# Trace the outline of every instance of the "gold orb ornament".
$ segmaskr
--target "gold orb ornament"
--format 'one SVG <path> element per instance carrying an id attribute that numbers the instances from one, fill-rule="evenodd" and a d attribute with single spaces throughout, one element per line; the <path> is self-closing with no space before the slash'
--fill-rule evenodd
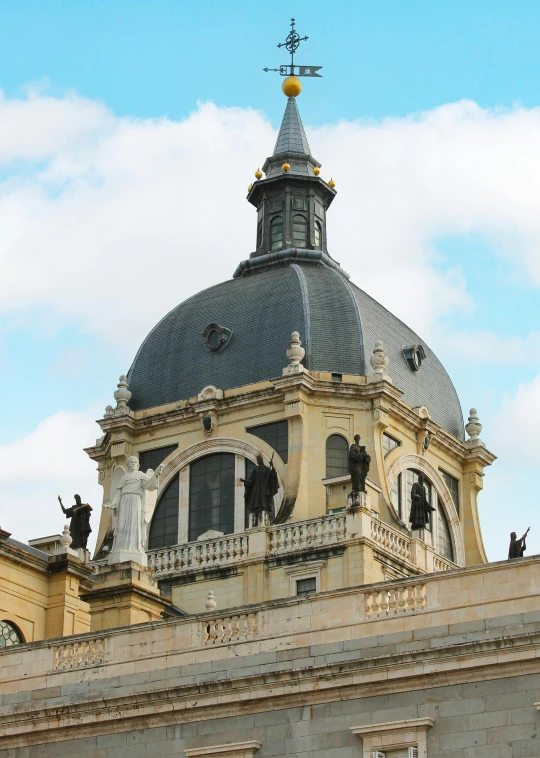
<path id="1" fill-rule="evenodd" d="M 313 173 L 315 176 L 319 176 L 320 172 L 320 168 L 318 167 L 314 167 L 313 169 Z"/>
<path id="2" fill-rule="evenodd" d="M 291 168 L 289 163 L 284 163 L 282 166 L 283 171 L 288 172 L 290 169 Z"/>
<path id="3" fill-rule="evenodd" d="M 259 168 L 258 168 L 255 174 L 256 179 L 261 179 L 263 174 L 262 173 Z"/>
<path id="4" fill-rule="evenodd" d="M 335 186 L 335 183 L 332 178 L 331 178 L 329 182 L 328 181 L 328 185 L 332 188 L 336 187 Z"/>
<path id="5" fill-rule="evenodd" d="M 300 94 L 302 87 L 300 80 L 295 76 L 288 76 L 283 82 L 282 86 L 282 90 L 284 94 L 288 97 L 296 97 Z"/>

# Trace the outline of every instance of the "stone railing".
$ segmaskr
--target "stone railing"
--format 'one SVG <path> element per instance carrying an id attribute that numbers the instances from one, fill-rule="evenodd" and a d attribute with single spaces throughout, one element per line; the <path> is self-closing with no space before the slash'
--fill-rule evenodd
<path id="1" fill-rule="evenodd" d="M 331 545 L 346 539 L 347 533 L 345 512 L 319 518 L 273 527 L 269 530 L 269 554 L 274 554 L 292 552 L 320 546 Z"/>
<path id="2" fill-rule="evenodd" d="M 257 636 L 259 632 L 258 613 L 246 613 L 236 615 L 224 616 L 202 621 L 202 644 L 207 645 L 222 644 L 234 641 L 251 639 Z"/>
<path id="3" fill-rule="evenodd" d="M 384 523 L 376 519 L 371 519 L 371 539 L 376 543 L 395 555 L 410 561 L 411 559 L 410 539 L 405 534 L 401 533 Z"/>
<path id="4" fill-rule="evenodd" d="M 427 592 L 426 585 L 422 583 L 406 585 L 401 584 L 395 587 L 383 587 L 372 592 L 366 592 L 364 596 L 365 604 L 365 615 L 367 619 L 386 616 L 408 613 L 413 613 L 425 609 L 427 605 Z"/>
<path id="5" fill-rule="evenodd" d="M 102 663 L 104 659 L 104 654 L 105 642 L 104 637 L 93 637 L 66 644 L 54 646 L 54 655 L 53 670 L 73 669 L 85 666 L 94 665 Z"/>
<path id="6" fill-rule="evenodd" d="M 157 578 L 186 571 L 222 566 L 231 564 L 247 558 L 249 550 L 249 536 L 245 534 L 238 534 L 206 541 L 192 542 L 185 545 L 151 551 L 148 554 L 148 567 L 155 570 Z"/>
<path id="7" fill-rule="evenodd" d="M 433 555 L 433 571 L 436 572 L 446 571 L 457 568 L 456 564 L 449 560 L 437 555 Z"/>

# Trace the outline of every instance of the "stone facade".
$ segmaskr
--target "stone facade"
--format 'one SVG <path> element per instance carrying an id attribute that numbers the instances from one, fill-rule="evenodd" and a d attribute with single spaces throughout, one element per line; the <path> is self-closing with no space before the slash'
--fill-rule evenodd
<path id="1" fill-rule="evenodd" d="M 254 756 L 279 756 L 371 758 L 371 750 L 364 752 L 363 742 L 391 757 L 407 755 L 407 747 L 426 746 L 425 758 L 523 758 L 540 754 L 538 739 L 540 688 L 540 598 L 536 591 L 540 581 L 540 559 L 529 558 L 423 576 L 417 585 L 406 580 L 244 607 L 224 614 L 218 610 L 172 621 L 163 621 L 11 649 L 2 654 L 2 697 L 0 711 L 0 758 L 37 758 L 78 754 L 82 758 L 147 758 L 158 755 L 182 756 L 205 747 L 208 755 L 252 749 L 244 743 L 260 742 Z M 399 600 L 391 608 L 383 600 L 394 596 Z"/>

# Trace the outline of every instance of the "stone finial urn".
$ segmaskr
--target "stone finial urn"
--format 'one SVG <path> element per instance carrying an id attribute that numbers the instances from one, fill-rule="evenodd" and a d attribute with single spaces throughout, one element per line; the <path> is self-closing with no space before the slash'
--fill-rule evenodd
<path id="1" fill-rule="evenodd" d="M 124 375 L 119 376 L 119 382 L 117 386 L 117 389 L 114 393 L 114 397 L 117 402 L 117 409 L 123 409 L 127 410 L 127 404 L 131 398 L 132 394 L 129 389 L 129 385 L 127 381 L 127 377 Z"/>
<path id="2" fill-rule="evenodd" d="M 300 364 L 305 355 L 305 350 L 302 346 L 302 341 L 301 343 L 299 332 L 295 331 L 291 335 L 291 341 L 290 345 L 287 349 L 286 354 L 289 360 L 289 364 L 283 371 L 284 374 L 290 374 L 302 372 L 305 368 Z"/>
<path id="3" fill-rule="evenodd" d="M 470 414 L 468 419 L 468 423 L 465 427 L 467 433 L 471 439 L 478 439 L 480 434 L 482 430 L 482 425 L 479 421 L 477 410 L 474 408 L 470 408 Z"/>
<path id="4" fill-rule="evenodd" d="M 386 372 L 389 360 L 384 351 L 384 345 L 382 341 L 377 341 L 375 344 L 375 348 L 370 359 L 370 363 L 373 369 L 374 373 L 382 377 Z"/>
<path id="5" fill-rule="evenodd" d="M 216 609 L 217 608 L 217 604 L 215 600 L 214 593 L 213 591 L 209 591 L 207 599 L 205 603 L 205 607 L 207 611 L 212 611 Z"/>
<path id="6" fill-rule="evenodd" d="M 60 543 L 63 548 L 69 548 L 72 542 L 72 538 L 69 529 L 69 524 L 64 524 L 63 532 L 60 538 Z"/>

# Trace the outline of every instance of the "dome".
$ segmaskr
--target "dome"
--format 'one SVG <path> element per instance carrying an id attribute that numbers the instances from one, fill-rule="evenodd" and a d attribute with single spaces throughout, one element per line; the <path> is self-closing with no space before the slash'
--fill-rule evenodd
<path id="1" fill-rule="evenodd" d="M 426 406 L 433 420 L 459 439 L 464 439 L 463 418 L 457 394 L 444 367 L 422 339 L 381 305 L 348 280 L 341 269 L 315 263 L 296 262 L 286 265 L 275 265 L 252 274 L 229 280 L 198 293 L 175 308 L 152 330 L 139 349 L 128 375 L 131 394 L 130 408 L 138 410 L 178 401 L 196 396 L 207 384 L 226 389 L 280 377 L 287 362 L 285 354 L 292 331 L 299 331 L 306 350 L 304 362 L 307 369 L 344 374 L 364 375 L 371 372 L 369 360 L 376 342 L 382 339 L 389 362 L 389 372 L 396 387 L 404 392 L 403 398 L 411 407 Z M 418 370 L 412 370 L 402 349 L 419 344 L 426 354 Z M 223 342 L 219 344 L 219 334 L 225 335 Z"/>

